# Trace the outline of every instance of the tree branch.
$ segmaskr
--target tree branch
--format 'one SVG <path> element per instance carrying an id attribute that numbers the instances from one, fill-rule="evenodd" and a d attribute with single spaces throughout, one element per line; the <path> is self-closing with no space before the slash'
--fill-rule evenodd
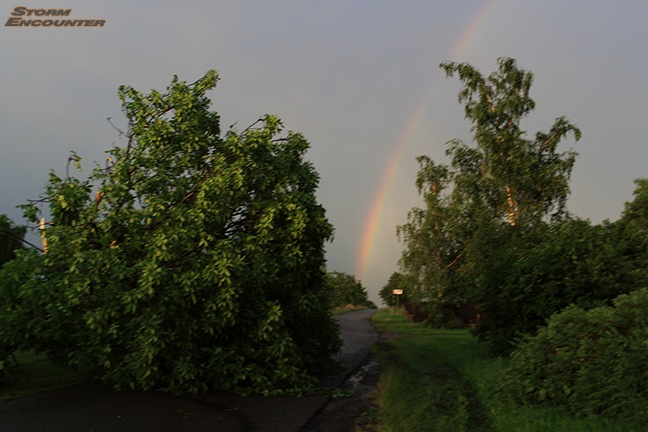
<path id="1" fill-rule="evenodd" d="M 455 258 L 452 262 L 445 267 L 446 271 L 448 269 L 456 263 L 463 254 L 463 252 L 456 256 Z"/>
<path id="2" fill-rule="evenodd" d="M 37 246 L 30 242 L 8 231 L 2 230 L 0 230 L 0 233 L 6 235 L 27 245 L 42 252 L 44 251 L 38 246 Z"/>

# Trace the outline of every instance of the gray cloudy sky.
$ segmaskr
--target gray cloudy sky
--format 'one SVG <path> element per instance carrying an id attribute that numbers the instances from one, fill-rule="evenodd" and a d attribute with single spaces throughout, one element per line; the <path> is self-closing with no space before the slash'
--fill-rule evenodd
<path id="1" fill-rule="evenodd" d="M 457 102 L 458 81 L 445 78 L 437 65 L 444 60 L 465 61 L 490 74 L 499 56 L 515 57 L 520 67 L 533 71 L 536 110 L 524 124 L 529 132 L 548 129 L 556 116 L 565 115 L 584 131 L 581 142 L 564 141 L 562 149 L 574 148 L 579 154 L 572 178 L 571 211 L 594 222 L 617 218 L 634 191 L 633 179 L 648 176 L 647 116 L 648 86 L 648 1 L 556 0 L 448 0 L 210 1 L 40 0 L 36 2 L 4 2 L 0 8 L 0 172 L 0 211 L 20 223 L 24 222 L 15 206 L 41 194 L 51 168 L 62 174 L 70 149 L 84 157 L 88 172 L 119 137 L 105 119 L 111 117 L 116 125 L 125 126 L 116 94 L 119 84 L 129 84 L 142 91 L 165 88 L 174 74 L 191 83 L 209 69 L 219 69 L 222 81 L 212 94 L 213 108 L 221 114 L 224 128 L 234 123 L 244 128 L 266 112 L 279 115 L 287 129 L 303 132 L 312 145 L 309 156 L 322 177 L 318 196 L 336 230 L 335 241 L 327 246 L 329 269 L 358 275 L 374 300 L 396 266 L 402 248 L 395 236 L 395 226 L 405 222 L 408 209 L 421 204 L 414 186 L 417 165 L 414 158 L 422 153 L 444 162 L 445 143 L 454 137 L 470 141 L 469 127 Z M 73 18 L 105 18 L 104 28 L 10 28 L 4 26 L 15 6 L 71 9 Z M 372 209 L 380 217 L 369 227 Z"/>

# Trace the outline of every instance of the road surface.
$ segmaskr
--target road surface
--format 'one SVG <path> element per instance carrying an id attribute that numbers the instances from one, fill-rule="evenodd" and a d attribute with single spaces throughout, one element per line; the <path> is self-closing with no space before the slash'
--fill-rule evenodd
<path id="1" fill-rule="evenodd" d="M 224 393 L 179 397 L 161 393 L 145 392 L 117 392 L 98 383 L 91 382 L 73 385 L 6 402 L 0 403 L 0 432 L 140 432 L 145 431 L 168 432 L 184 431 L 189 432 L 278 432 L 298 432 L 325 405 L 329 398 L 325 396 L 288 397 L 236 396 Z M 336 375 L 322 380 L 323 386 L 336 387 L 363 361 L 379 337 L 369 321 L 375 310 L 364 310 L 336 316 L 340 323 L 343 348 L 337 358 L 343 367 L 342 371 Z"/>

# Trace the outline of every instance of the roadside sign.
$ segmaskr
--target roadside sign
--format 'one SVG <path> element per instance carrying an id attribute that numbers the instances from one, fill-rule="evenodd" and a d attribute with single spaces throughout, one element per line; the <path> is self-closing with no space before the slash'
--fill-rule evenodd
<path id="1" fill-rule="evenodd" d="M 393 292 L 394 295 L 401 295 L 403 294 L 403 290 L 401 289 L 394 289 Z"/>

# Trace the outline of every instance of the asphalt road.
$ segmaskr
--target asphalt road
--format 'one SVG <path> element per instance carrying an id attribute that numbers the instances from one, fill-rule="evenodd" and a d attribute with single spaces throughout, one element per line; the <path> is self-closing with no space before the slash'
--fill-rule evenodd
<path id="1" fill-rule="evenodd" d="M 190 432 L 266 432 L 298 432 L 330 399 L 326 396 L 287 397 L 237 396 L 225 393 L 178 397 L 166 394 L 149 392 L 117 392 L 98 383 L 91 382 L 69 386 L 6 402 L 0 403 L 0 432 L 140 432 L 144 431 L 167 432 L 185 431 Z M 338 359 L 344 369 L 337 375 L 323 379 L 322 384 L 328 387 L 338 387 L 365 358 L 379 337 L 369 321 L 375 310 L 367 310 L 338 315 L 344 344 Z"/>

